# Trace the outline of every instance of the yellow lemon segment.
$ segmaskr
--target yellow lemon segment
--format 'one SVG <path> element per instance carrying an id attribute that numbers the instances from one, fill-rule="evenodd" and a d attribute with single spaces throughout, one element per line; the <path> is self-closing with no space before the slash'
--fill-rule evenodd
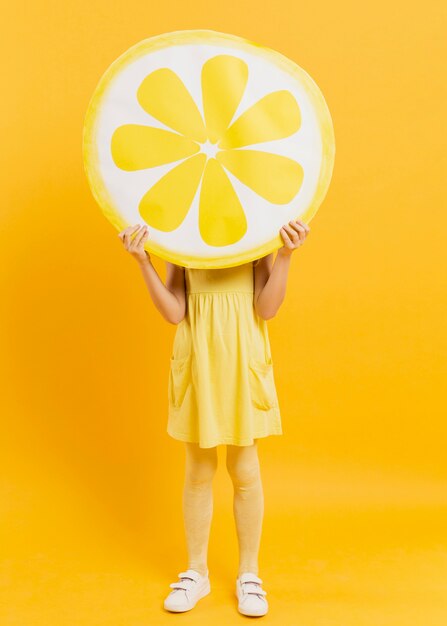
<path id="1" fill-rule="evenodd" d="M 303 169 L 301 165 L 292 159 L 275 154 L 253 150 L 227 150 L 218 152 L 216 159 L 242 182 L 258 194 L 273 204 L 287 204 L 297 195 L 303 180 Z"/>
<path id="2" fill-rule="evenodd" d="M 180 78 L 171 70 L 167 68 L 162 68 L 147 75 L 138 88 L 137 95 L 138 100 L 144 110 L 152 116 L 185 137 L 198 142 L 204 142 L 207 138 L 206 128 L 196 104 Z"/>
<path id="3" fill-rule="evenodd" d="M 236 36 L 209 30 L 187 30 L 164 34 L 138 43 L 116 60 L 103 76 L 90 101 L 85 120 L 83 142 L 85 170 L 94 196 L 106 216 L 116 228 L 144 222 L 151 228 L 146 249 L 167 260 L 185 266 L 202 268 L 225 267 L 241 264 L 272 252 L 283 244 L 279 231 L 282 224 L 297 217 L 310 221 L 326 194 L 332 173 L 335 149 L 332 121 L 322 94 L 312 79 L 296 64 L 279 53 Z"/>
<path id="4" fill-rule="evenodd" d="M 128 171 L 138 170 L 153 167 L 178 160 L 192 155 L 200 151 L 199 146 L 189 138 L 158 128 L 134 124 L 127 124 L 118 127 L 113 133 L 110 146 L 112 158 L 118 168 Z"/>
<path id="5" fill-rule="evenodd" d="M 206 164 L 200 199 L 199 220 L 199 229 L 204 240 L 211 246 L 225 246 L 240 240 L 246 232 L 247 226 L 246 218 L 241 204 L 232 185 L 219 162 L 215 159 L 209 159 Z"/>
<path id="6" fill-rule="evenodd" d="M 297 103 L 288 91 L 278 91 L 265 96 L 241 114 L 238 118 L 225 132 L 219 142 L 219 148 L 224 149 L 235 148 L 272 140 L 286 138 L 299 130 L 301 120 L 300 113 Z"/>
<path id="7" fill-rule="evenodd" d="M 142 198 L 139 205 L 140 214 L 149 226 L 167 232 L 171 231 L 179 227 L 188 213 L 202 175 L 207 157 L 203 154 L 198 154 L 194 157 L 186 160 L 171 170 L 154 184 Z"/>
<path id="8" fill-rule="evenodd" d="M 213 143 L 219 141 L 224 134 L 232 119 L 246 88 L 248 77 L 248 66 L 244 61 L 235 56 L 221 54 L 213 57 L 204 63 L 201 73 L 202 96 L 204 115 L 209 140 Z"/>

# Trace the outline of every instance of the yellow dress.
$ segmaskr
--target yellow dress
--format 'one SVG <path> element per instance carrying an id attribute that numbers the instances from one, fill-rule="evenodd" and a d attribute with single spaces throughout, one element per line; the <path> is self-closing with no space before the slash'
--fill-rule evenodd
<path id="1" fill-rule="evenodd" d="M 254 291 L 254 274 L 253 261 L 239 266 L 207 270 L 203 269 L 185 268 L 185 280 L 187 304 L 185 317 L 177 326 L 171 356 L 168 389 L 168 434 L 175 439 L 199 443 L 203 449 L 221 444 L 251 445 L 256 438 L 282 434 L 281 418 L 273 371 L 273 366 L 266 320 L 256 314 L 253 303 Z"/>

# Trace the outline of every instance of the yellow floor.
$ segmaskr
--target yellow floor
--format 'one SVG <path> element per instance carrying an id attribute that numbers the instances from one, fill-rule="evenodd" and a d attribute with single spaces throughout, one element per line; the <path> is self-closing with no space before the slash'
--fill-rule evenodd
<path id="1" fill-rule="evenodd" d="M 95 488 L 95 477 L 81 485 L 76 477 L 64 473 L 44 474 L 38 471 L 8 477 L 3 486 L 3 528 L 7 540 L 2 549 L 2 596 L 0 622 L 3 626 L 138 626 L 169 623 L 179 619 L 192 624 L 231 624 L 247 619 L 237 612 L 234 584 L 237 565 L 237 546 L 231 504 L 231 486 L 220 456 L 219 467 L 215 480 L 215 503 L 209 551 L 211 594 L 200 601 L 192 611 L 180 617 L 165 611 L 162 604 L 169 587 L 186 564 L 180 500 L 181 482 L 175 482 L 171 500 L 159 499 L 164 487 L 160 476 L 141 478 L 141 484 L 112 484 L 108 490 Z M 265 476 L 265 513 L 259 572 L 267 591 L 271 610 L 262 620 L 283 626 L 444 626 L 447 622 L 447 557 L 445 492 L 441 485 L 414 480 L 343 470 L 327 465 L 320 468 L 303 467 L 294 472 L 283 466 Z"/>

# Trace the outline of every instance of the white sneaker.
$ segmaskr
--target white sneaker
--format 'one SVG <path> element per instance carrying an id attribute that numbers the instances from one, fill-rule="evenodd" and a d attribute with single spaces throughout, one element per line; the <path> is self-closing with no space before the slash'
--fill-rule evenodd
<path id="1" fill-rule="evenodd" d="M 268 603 L 265 597 L 268 593 L 261 588 L 262 580 L 252 572 L 246 572 L 236 579 L 236 595 L 238 598 L 238 609 L 240 613 L 250 616 L 261 616 L 266 614 L 268 610 Z"/>
<path id="2" fill-rule="evenodd" d="M 187 611 L 193 608 L 196 604 L 198 600 L 210 593 L 209 571 L 203 577 L 197 570 L 189 569 L 178 574 L 180 580 L 169 585 L 173 589 L 164 601 L 164 608 L 170 611 L 179 612 Z"/>

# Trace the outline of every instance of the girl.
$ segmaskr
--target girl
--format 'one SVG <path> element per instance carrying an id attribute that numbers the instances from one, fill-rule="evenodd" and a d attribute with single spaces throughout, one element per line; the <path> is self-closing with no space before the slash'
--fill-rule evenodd
<path id="1" fill-rule="evenodd" d="M 188 569 L 178 574 L 179 580 L 170 585 L 172 590 L 164 601 L 164 608 L 170 611 L 183 612 L 192 609 L 198 600 L 210 592 L 207 559 L 208 542 L 213 508 L 212 482 L 217 466 L 217 445 L 226 444 L 226 465 L 234 487 L 233 507 L 239 547 L 239 570 L 235 585 L 239 612 L 245 615 L 258 616 L 267 614 L 268 606 L 258 573 L 258 557 L 264 508 L 263 490 L 256 439 L 274 434 L 282 434 L 281 420 L 273 373 L 273 367 L 266 321 L 274 316 L 284 299 L 291 255 L 305 240 L 311 228 L 300 220 L 292 220 L 279 230 L 284 244 L 278 251 L 274 262 L 272 253 L 256 261 L 233 267 L 208 270 L 185 268 L 167 262 L 166 286 L 161 280 L 143 247 L 148 237 L 148 228 L 137 224 L 119 233 L 125 248 L 137 261 L 154 304 L 167 321 L 177 325 L 170 363 L 168 390 L 169 407 L 167 431 L 170 436 L 184 442 L 186 459 L 183 499 L 183 510 L 188 557 Z"/>

